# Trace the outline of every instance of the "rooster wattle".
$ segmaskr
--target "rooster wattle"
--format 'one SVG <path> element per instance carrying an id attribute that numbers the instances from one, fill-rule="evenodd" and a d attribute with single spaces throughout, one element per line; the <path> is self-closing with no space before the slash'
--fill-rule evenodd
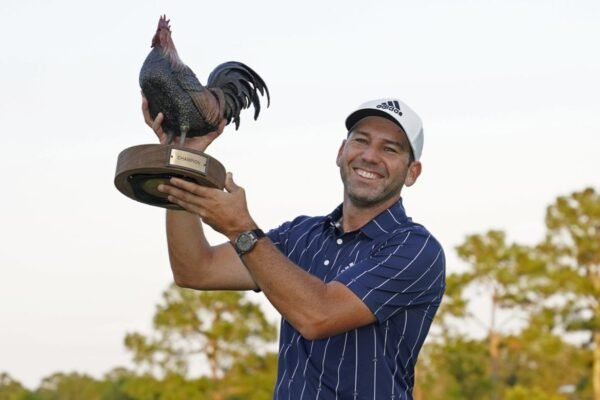
<path id="1" fill-rule="evenodd" d="M 160 111 L 165 115 L 162 126 L 168 137 L 169 145 L 177 134 L 180 138 L 180 146 L 184 143 L 186 137 L 202 136 L 217 129 L 221 120 L 225 119 L 228 125 L 233 119 L 237 130 L 239 126 L 241 110 L 253 106 L 255 111 L 254 120 L 258 117 L 260 110 L 260 101 L 258 93 L 267 96 L 267 107 L 271 101 L 268 89 L 261 77 L 249 67 L 239 62 L 227 62 L 217 66 L 209 76 L 205 87 L 201 84 L 192 70 L 182 62 L 178 55 L 171 37 L 169 22 L 164 15 L 160 17 L 157 30 L 152 41 L 152 50 L 148 55 L 140 71 L 139 81 L 143 94 L 147 98 L 150 114 L 154 119 Z"/>

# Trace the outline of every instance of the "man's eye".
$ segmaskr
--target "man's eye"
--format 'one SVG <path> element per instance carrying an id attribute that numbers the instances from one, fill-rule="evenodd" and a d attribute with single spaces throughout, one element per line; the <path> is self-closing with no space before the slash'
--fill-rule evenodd
<path id="1" fill-rule="evenodd" d="M 397 153 L 398 153 L 398 150 L 396 148 L 392 147 L 386 147 L 385 150 L 386 152 Z"/>

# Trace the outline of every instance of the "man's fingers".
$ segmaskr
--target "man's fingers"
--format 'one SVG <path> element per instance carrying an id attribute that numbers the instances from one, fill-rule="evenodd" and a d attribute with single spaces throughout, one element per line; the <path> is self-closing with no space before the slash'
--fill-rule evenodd
<path id="1" fill-rule="evenodd" d="M 202 198 L 206 199 L 213 196 L 212 195 L 216 189 L 205 187 L 189 181 L 177 178 L 171 178 L 168 185 L 159 185 L 158 190 L 188 202 L 191 203 L 195 203 L 194 199 Z"/>
<path id="2" fill-rule="evenodd" d="M 161 129 L 161 125 L 164 119 L 164 116 L 162 112 L 159 112 L 156 118 L 152 119 L 149 109 L 148 100 L 142 94 L 142 110 L 145 122 L 149 126 L 157 133 L 159 133 L 158 130 Z"/>
<path id="3" fill-rule="evenodd" d="M 162 126 L 161 126 L 164 119 L 164 116 L 162 112 L 159 112 L 154 120 L 155 121 L 152 121 L 150 125 L 154 131 L 158 134 L 162 132 Z"/>
<path id="4" fill-rule="evenodd" d="M 149 126 L 152 126 L 153 121 L 150 115 L 148 103 L 147 99 L 142 94 L 142 110 L 145 123 Z"/>
<path id="5" fill-rule="evenodd" d="M 201 197 L 198 193 L 203 191 L 203 189 L 209 189 L 180 179 L 173 178 L 169 185 L 162 184 L 157 187 L 160 192 L 168 194 L 168 200 L 172 203 L 177 204 L 190 213 L 196 214 L 203 218 L 205 217 L 207 204 L 203 204 L 208 200 Z M 181 187 L 175 187 L 175 182 Z"/>
<path id="6" fill-rule="evenodd" d="M 185 201 L 174 196 L 170 195 L 169 194 L 168 199 L 171 203 L 176 204 L 183 208 L 185 210 L 191 213 L 195 214 L 200 215 L 201 211 L 197 206 L 191 203 Z"/>
<path id="7" fill-rule="evenodd" d="M 241 188 L 234 182 L 232 173 L 231 172 L 227 172 L 225 182 L 225 188 L 227 192 L 231 193 Z"/>

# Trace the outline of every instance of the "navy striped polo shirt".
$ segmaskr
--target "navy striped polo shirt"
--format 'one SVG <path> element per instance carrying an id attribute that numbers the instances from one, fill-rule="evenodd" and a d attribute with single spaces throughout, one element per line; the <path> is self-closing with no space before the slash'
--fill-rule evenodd
<path id="1" fill-rule="evenodd" d="M 284 318 L 281 323 L 278 374 L 273 397 L 278 400 L 291 399 L 411 399 L 414 380 L 414 366 L 420 349 L 427 334 L 445 289 L 445 257 L 441 245 L 425 228 L 409 219 L 400 200 L 357 231 L 344 233 L 335 226 L 342 214 L 341 205 L 327 216 L 317 217 L 301 216 L 270 231 L 267 236 L 292 262 L 326 282 L 336 280 L 346 285 L 366 304 L 377 318 L 375 323 L 324 339 L 307 341 Z"/>

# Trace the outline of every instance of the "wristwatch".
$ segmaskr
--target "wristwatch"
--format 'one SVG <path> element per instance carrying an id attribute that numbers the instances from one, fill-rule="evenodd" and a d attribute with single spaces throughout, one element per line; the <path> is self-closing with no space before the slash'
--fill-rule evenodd
<path id="1" fill-rule="evenodd" d="M 259 228 L 244 232 L 238 235 L 236 239 L 231 243 L 240 257 L 253 249 L 257 241 L 261 238 L 265 237 L 265 233 L 260 229 Z"/>

